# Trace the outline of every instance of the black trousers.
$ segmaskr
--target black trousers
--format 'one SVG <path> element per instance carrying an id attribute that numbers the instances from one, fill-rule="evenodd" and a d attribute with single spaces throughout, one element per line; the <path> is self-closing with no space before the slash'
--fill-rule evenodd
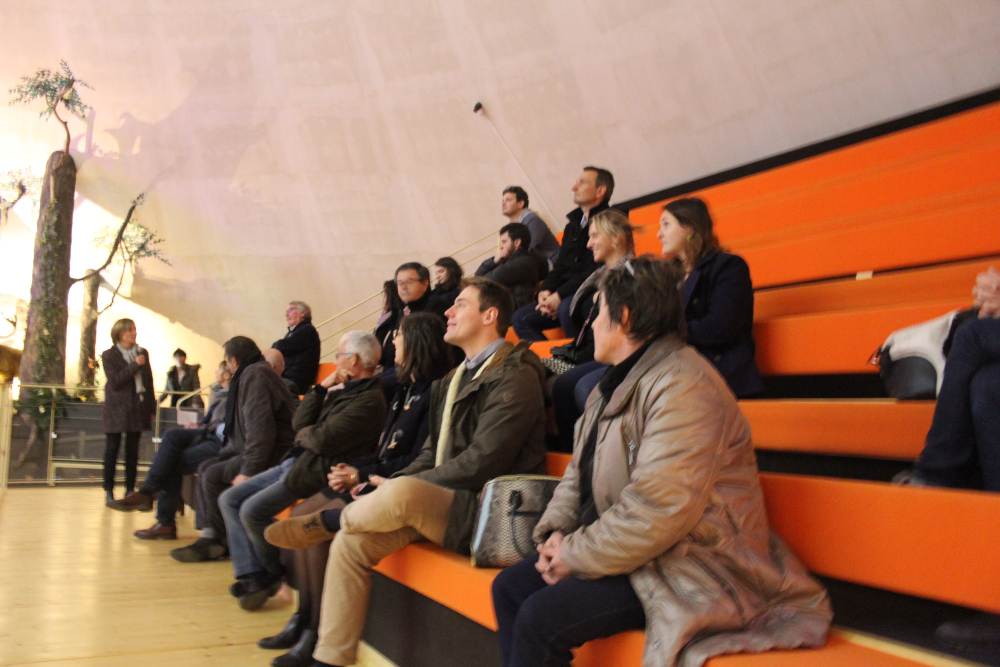
<path id="1" fill-rule="evenodd" d="M 103 487 L 106 492 L 112 491 L 114 486 L 117 461 L 121 442 L 121 433 L 107 433 L 103 465 Z M 126 433 L 125 454 L 125 491 L 134 491 L 137 475 L 138 454 L 141 432 Z"/>
<path id="2" fill-rule="evenodd" d="M 626 575 L 587 580 L 570 577 L 550 586 L 546 584 L 535 568 L 538 555 L 506 568 L 496 577 L 493 584 L 493 602 L 498 623 L 498 636 L 503 667 L 569 667 L 573 658 L 571 650 L 593 639 L 611 636 L 628 630 L 645 628 L 644 610 Z"/>

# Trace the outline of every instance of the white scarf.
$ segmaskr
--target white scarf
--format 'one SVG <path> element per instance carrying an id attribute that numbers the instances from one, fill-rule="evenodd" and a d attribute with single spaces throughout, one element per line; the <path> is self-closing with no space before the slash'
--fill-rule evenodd
<path id="1" fill-rule="evenodd" d="M 139 346 L 133 345 L 131 349 L 126 349 L 118 342 L 116 346 L 122 355 L 126 363 L 133 363 L 138 355 Z M 141 375 L 141 370 L 137 370 L 134 375 L 136 393 L 142 395 L 145 391 L 145 389 Z"/>
<path id="2" fill-rule="evenodd" d="M 435 461 L 435 467 L 441 465 L 444 461 L 450 433 L 452 412 L 462 378 L 467 368 L 466 362 L 462 362 L 456 369 L 448 388 L 436 450 Z M 481 366 L 472 379 L 474 380 L 479 377 L 495 356 L 495 351 Z"/>

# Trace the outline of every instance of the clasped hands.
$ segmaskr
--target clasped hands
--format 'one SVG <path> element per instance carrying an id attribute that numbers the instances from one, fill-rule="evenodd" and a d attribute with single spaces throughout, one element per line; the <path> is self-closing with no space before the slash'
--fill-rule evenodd
<path id="1" fill-rule="evenodd" d="M 563 533 L 556 531 L 551 534 L 544 544 L 538 546 L 539 559 L 535 567 L 542 577 L 546 584 L 551 585 L 555 584 L 571 575 L 569 568 L 563 561 L 560 553 L 564 537 Z"/>
<path id="2" fill-rule="evenodd" d="M 331 467 L 331 471 L 328 475 L 328 482 L 331 489 L 340 493 L 349 491 L 354 499 L 357 499 L 356 491 L 360 483 L 358 470 L 344 463 L 339 463 L 335 466 Z M 367 483 L 373 486 L 380 486 L 386 479 L 377 475 L 370 475 Z"/>
<path id="3" fill-rule="evenodd" d="M 974 299 L 974 305 L 980 309 L 979 318 L 995 318 L 1000 317 L 1000 273 L 992 266 L 986 271 L 978 275 L 973 291 Z"/>
<path id="4" fill-rule="evenodd" d="M 538 294 L 538 303 L 535 309 L 541 312 L 549 317 L 554 319 L 558 317 L 558 309 L 561 302 L 561 298 L 557 292 L 551 292 L 547 290 L 541 290 Z"/>

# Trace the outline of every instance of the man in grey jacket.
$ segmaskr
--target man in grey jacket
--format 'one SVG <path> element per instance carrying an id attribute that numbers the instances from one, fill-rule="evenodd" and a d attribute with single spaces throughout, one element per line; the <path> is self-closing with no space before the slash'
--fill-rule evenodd
<path id="1" fill-rule="evenodd" d="M 317 664 L 354 665 L 367 609 L 371 568 L 383 558 L 422 537 L 456 552 L 467 554 L 478 504 L 477 496 L 487 481 L 501 475 L 545 472 L 544 436 L 545 422 L 541 383 L 544 371 L 537 357 L 523 344 L 515 347 L 504 340 L 514 308 L 510 291 L 493 281 L 479 277 L 464 280 L 465 287 L 447 313 L 448 325 L 445 341 L 463 349 L 467 359 L 431 387 L 430 434 L 416 460 L 389 480 L 371 476 L 368 481 L 378 489 L 339 510 L 331 510 L 278 522 L 265 530 L 265 540 L 282 548 L 303 548 L 333 537 L 326 573 L 318 642 L 313 656 Z"/>
<path id="2" fill-rule="evenodd" d="M 519 186 L 510 186 L 503 191 L 501 206 L 502 213 L 510 222 L 523 224 L 530 232 L 531 240 L 526 249 L 537 252 L 545 258 L 549 267 L 554 263 L 560 249 L 560 244 L 549 227 L 535 212 L 528 208 L 529 200 L 527 192 Z"/>
<path id="3" fill-rule="evenodd" d="M 225 342 L 223 349 L 227 365 L 233 374 L 226 406 L 224 445 L 218 456 L 203 463 L 199 468 L 196 510 L 197 527 L 203 529 L 201 537 L 191 545 L 173 550 L 170 555 L 180 562 L 198 562 L 222 558 L 228 555 L 225 525 L 218 503 L 218 497 L 227 488 L 240 484 L 280 462 L 295 441 L 292 420 L 297 401 L 251 338 L 237 336 Z"/>

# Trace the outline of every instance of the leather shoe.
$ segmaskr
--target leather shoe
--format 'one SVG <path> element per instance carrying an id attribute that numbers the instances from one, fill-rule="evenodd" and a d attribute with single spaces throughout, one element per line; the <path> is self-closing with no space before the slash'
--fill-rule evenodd
<path id="1" fill-rule="evenodd" d="M 178 561 L 190 563 L 195 562 L 203 562 L 221 559 L 227 557 L 229 553 L 227 546 L 218 541 L 213 538 L 201 537 L 189 546 L 175 549 L 170 552 L 171 557 Z"/>
<path id="2" fill-rule="evenodd" d="M 285 519 L 270 525 L 264 530 L 264 537 L 267 542 L 280 548 L 291 549 L 303 549 L 333 539 L 336 533 L 327 530 L 321 519 L 321 512 L 316 512 L 311 514 Z"/>
<path id="3" fill-rule="evenodd" d="M 235 582 L 229 586 L 229 592 L 232 597 L 238 598 L 246 594 L 246 589 L 245 582 L 238 579 Z"/>
<path id="4" fill-rule="evenodd" d="M 134 536 L 143 540 L 172 540 L 177 539 L 176 526 L 167 526 L 157 522 L 152 527 L 135 531 Z"/>
<path id="5" fill-rule="evenodd" d="M 153 497 L 148 495 L 137 492 L 131 492 L 121 499 L 109 502 L 108 506 L 116 510 L 124 512 L 138 511 L 143 512 L 147 512 L 153 510 Z"/>
<path id="6" fill-rule="evenodd" d="M 295 613 L 291 617 L 284 628 L 276 635 L 258 640 L 258 646 L 263 649 L 287 649 L 296 645 L 302 633 L 305 623 L 304 617 L 299 613 Z"/>
<path id="7" fill-rule="evenodd" d="M 316 630 L 306 629 L 302 631 L 300 639 L 292 648 L 289 652 L 275 658 L 271 663 L 272 667 L 310 667 L 314 664 L 312 654 L 315 649 L 318 638 Z"/>
<path id="8" fill-rule="evenodd" d="M 265 604 L 268 599 L 276 594 L 281 586 L 281 578 L 274 579 L 267 575 L 248 579 L 245 584 L 245 593 L 239 597 L 239 606 L 246 611 L 253 611 L 258 609 Z"/>

